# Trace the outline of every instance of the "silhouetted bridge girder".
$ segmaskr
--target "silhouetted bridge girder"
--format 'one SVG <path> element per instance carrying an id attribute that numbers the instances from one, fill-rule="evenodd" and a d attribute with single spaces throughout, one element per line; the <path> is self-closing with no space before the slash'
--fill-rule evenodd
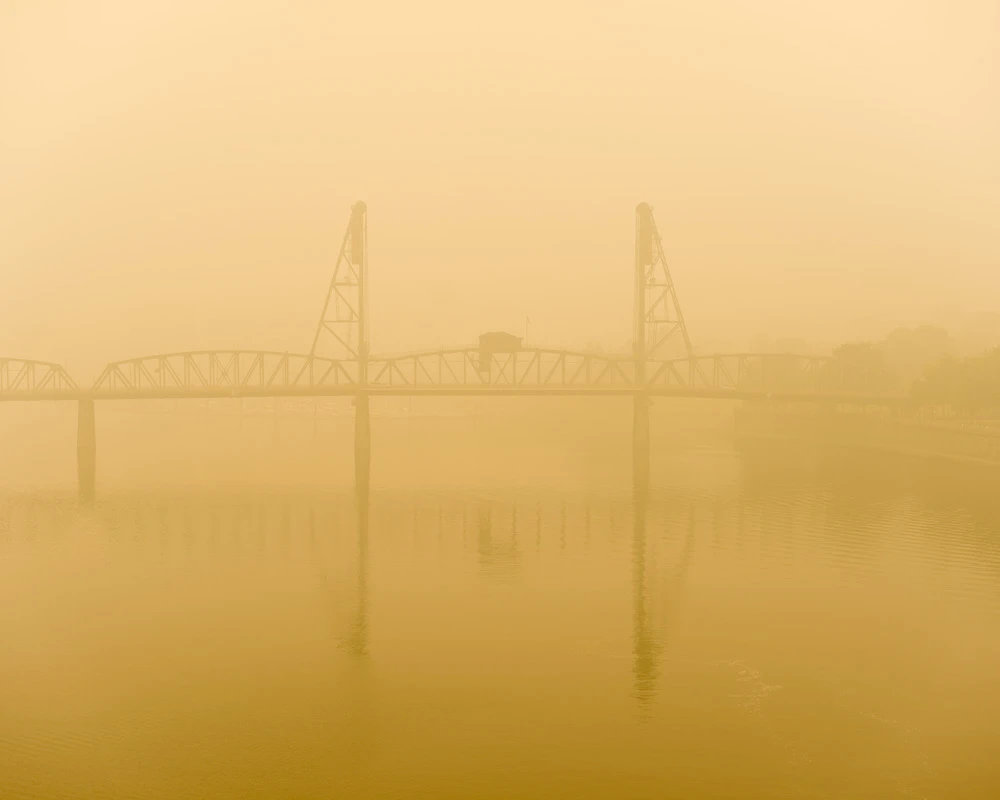
<path id="1" fill-rule="evenodd" d="M 643 362 L 641 371 L 637 360 L 629 355 L 534 347 L 526 347 L 506 353 L 492 353 L 485 357 L 477 347 L 466 347 L 371 358 L 367 369 L 371 391 L 392 388 L 402 393 L 455 389 L 498 394 L 504 392 L 565 393 L 570 391 L 631 394 L 646 392 L 655 395 L 684 395 L 714 397 L 731 395 L 750 396 L 779 392 L 820 397 L 826 393 L 840 397 L 844 393 L 836 363 L 831 358 L 781 354 L 718 354 Z"/>
<path id="2" fill-rule="evenodd" d="M 78 390 L 77 385 L 63 366 L 55 363 L 33 360 L 0 357 L 0 400 L 24 400 L 71 399 Z"/>
<path id="3" fill-rule="evenodd" d="M 483 354 L 478 347 L 470 346 L 370 357 L 366 365 L 367 381 L 360 382 L 360 362 L 276 351 L 210 350 L 158 354 L 108 363 L 89 390 L 80 389 L 60 364 L 0 358 L 0 400 L 110 400 L 352 396 L 362 393 L 387 396 L 636 395 L 738 399 L 764 398 L 826 402 L 886 403 L 903 401 L 902 397 L 856 384 L 845 388 L 837 362 L 831 358 L 785 354 L 720 354 L 645 362 L 638 371 L 639 362 L 626 355 L 527 346 L 512 352 Z M 647 376 L 641 384 L 636 380 L 637 371 Z"/>
<path id="4" fill-rule="evenodd" d="M 645 362 L 639 370 L 639 362 L 627 355 L 528 346 L 512 352 L 483 354 L 478 347 L 470 346 L 370 357 L 365 365 L 366 381 L 360 382 L 360 362 L 276 351 L 210 350 L 158 354 L 108 363 L 89 390 L 80 389 L 60 365 L 0 359 L 0 395 L 5 399 L 75 399 L 110 400 L 352 396 L 362 393 L 387 396 L 483 395 L 637 395 L 743 399 L 764 397 L 834 402 L 889 402 L 903 399 L 855 385 L 850 390 L 843 386 L 837 363 L 831 358 L 785 354 L 721 354 Z M 644 382 L 637 382 L 637 373 L 646 375 Z"/>
<path id="5" fill-rule="evenodd" d="M 357 392 L 357 362 L 347 362 L 322 357 L 272 351 L 230 350 L 206 350 L 159 354 L 109 363 L 101 372 L 91 390 L 94 399 L 111 399 L 236 397 L 317 396 L 335 393 L 341 388 L 352 394 Z"/>
<path id="6" fill-rule="evenodd" d="M 535 347 L 525 347 L 509 352 L 494 352 L 485 354 L 477 347 L 470 346 L 385 356 L 375 356 L 370 359 L 367 370 L 369 385 L 375 390 L 417 391 L 430 390 L 466 389 L 470 391 L 590 389 L 599 390 L 615 389 L 630 390 L 635 388 L 634 362 L 629 357 L 591 352 Z"/>

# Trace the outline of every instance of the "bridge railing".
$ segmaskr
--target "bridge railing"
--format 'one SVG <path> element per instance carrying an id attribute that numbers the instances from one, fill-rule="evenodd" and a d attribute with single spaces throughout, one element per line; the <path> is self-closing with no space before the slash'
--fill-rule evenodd
<path id="1" fill-rule="evenodd" d="M 62 365 L 49 362 L 11 358 L 0 358 L 0 399 L 57 396 L 76 391 L 78 386 Z"/>
<path id="2" fill-rule="evenodd" d="M 153 355 L 109 363 L 100 374 L 91 390 L 97 395 L 208 396 L 244 395 L 286 393 L 305 393 L 320 387 L 349 386 L 357 384 L 357 364 L 307 355 L 268 351 L 226 350 L 222 351 L 193 351 Z"/>

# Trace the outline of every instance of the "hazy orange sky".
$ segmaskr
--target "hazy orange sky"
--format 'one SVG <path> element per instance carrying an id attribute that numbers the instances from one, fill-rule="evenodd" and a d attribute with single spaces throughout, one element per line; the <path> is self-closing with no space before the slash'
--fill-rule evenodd
<path id="1" fill-rule="evenodd" d="M 307 350 L 351 203 L 364 198 L 369 207 L 371 341 L 375 350 L 470 342 L 486 328 L 522 331 L 525 313 L 532 317 L 531 338 L 556 343 L 617 345 L 630 337 L 633 208 L 642 199 L 653 204 L 695 344 L 769 333 L 832 341 L 901 322 L 946 321 L 971 311 L 1000 311 L 1000 4 L 995 0 L 802 2 L 508 2 L 501 4 L 419 2 L 49 2 L 5 0 L 0 13 L 0 355 L 62 360 L 86 378 L 101 362 L 135 355 L 205 346 Z"/>

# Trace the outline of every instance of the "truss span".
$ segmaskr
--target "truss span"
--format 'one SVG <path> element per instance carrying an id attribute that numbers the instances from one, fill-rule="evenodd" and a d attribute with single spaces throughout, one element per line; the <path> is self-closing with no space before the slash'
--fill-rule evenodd
<path id="1" fill-rule="evenodd" d="M 833 358 L 779 353 L 767 354 L 737 353 L 708 355 L 648 362 L 646 368 L 647 386 L 652 389 L 675 388 L 693 391 L 706 390 L 717 392 L 731 391 L 742 394 L 790 393 L 813 394 L 840 392 L 844 389 L 839 366 Z M 863 392 L 867 387 L 860 385 L 853 388 Z"/>
<path id="2" fill-rule="evenodd" d="M 773 395 L 788 398 L 837 399 L 890 397 L 884 386 L 858 375 L 846 381 L 841 365 L 831 357 L 778 353 L 769 354 L 739 353 L 647 360 L 641 364 L 628 355 L 541 348 L 522 348 L 513 352 L 487 353 L 471 346 L 371 358 L 367 367 L 369 391 L 406 394 L 437 390 L 443 393 L 458 390 L 467 393 L 533 393 L 558 392 L 629 393 L 644 391 L 661 396 L 748 397 Z"/>
<path id="3" fill-rule="evenodd" d="M 60 398 L 78 390 L 77 385 L 62 365 L 40 361 L 0 357 L 0 399 L 33 399 Z"/>
<path id="4" fill-rule="evenodd" d="M 543 348 L 523 348 L 509 352 L 484 352 L 476 347 L 460 347 L 389 356 L 373 357 L 369 360 L 367 370 L 369 386 L 375 389 L 393 387 L 401 389 L 447 388 L 488 389 L 599 389 L 635 387 L 635 361 L 627 356 Z"/>
<path id="5" fill-rule="evenodd" d="M 307 355 L 267 351 L 233 350 L 206 350 L 153 355 L 109 363 L 100 374 L 92 389 L 92 394 L 99 397 L 190 397 L 307 395 L 334 388 L 357 386 L 357 363 Z"/>
<path id="6" fill-rule="evenodd" d="M 365 362 L 268 351 L 229 350 L 169 353 L 113 362 L 106 366 L 89 392 L 79 392 L 58 365 L 47 365 L 49 372 L 36 367 L 34 374 L 18 367 L 13 380 L 3 373 L 4 386 L 49 388 L 49 397 L 86 395 L 96 399 L 347 396 L 362 393 L 389 395 L 456 394 L 466 395 L 569 394 L 619 395 L 643 392 L 655 396 L 687 396 L 711 398 L 778 398 L 836 402 L 896 397 L 854 376 L 847 382 L 834 358 L 786 354 L 720 354 L 640 362 L 628 355 L 525 346 L 509 352 L 485 352 L 477 347 L 459 347 L 368 358 Z"/>
<path id="7" fill-rule="evenodd" d="M 368 390 L 385 393 L 444 393 L 533 394 L 558 393 L 629 394 L 642 391 L 657 396 L 690 396 L 710 398 L 741 398 L 768 397 L 837 402 L 899 401 L 900 395 L 889 390 L 877 375 L 846 375 L 842 364 L 832 357 L 781 353 L 734 353 L 652 360 L 641 363 L 627 355 L 528 347 L 505 353 L 484 353 L 476 348 L 466 347 L 373 358 L 368 365 Z"/>

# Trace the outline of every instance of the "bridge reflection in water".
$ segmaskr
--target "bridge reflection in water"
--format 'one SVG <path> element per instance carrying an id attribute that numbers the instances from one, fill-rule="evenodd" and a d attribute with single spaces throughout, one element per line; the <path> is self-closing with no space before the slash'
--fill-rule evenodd
<path id="1" fill-rule="evenodd" d="M 121 495 L 105 498 L 92 508 L 93 524 L 115 549 L 170 560 L 172 551 L 192 561 L 223 550 L 238 563 L 249 557 L 286 563 L 306 560 L 332 603 L 339 647 L 354 658 L 372 658 L 372 616 L 372 506 L 374 502 L 378 538 L 398 548 L 400 535 L 409 537 L 410 547 L 431 541 L 438 550 L 464 552 L 477 566 L 482 577 L 507 583 L 519 581 L 529 553 L 536 561 L 543 552 L 570 559 L 599 551 L 607 543 L 591 539 L 595 524 L 605 535 L 622 523 L 628 526 L 630 546 L 619 555 L 631 554 L 631 578 L 622 568 L 621 581 L 630 581 L 634 697 L 644 707 L 655 698 L 661 648 L 659 612 L 652 606 L 665 600 L 672 605 L 683 582 L 683 571 L 694 541 L 693 510 L 682 561 L 659 577 L 674 588 L 666 598 L 652 591 L 647 532 L 649 485 L 635 484 L 631 496 L 569 495 L 544 498 L 491 496 L 428 507 L 424 496 L 376 494 L 358 488 L 350 495 L 266 497 L 247 494 L 188 495 Z M 80 523 L 75 506 L 25 494 L 0 499 L 0 543 L 9 539 L 14 531 L 33 538 L 39 530 L 65 539 Z"/>
<path id="2" fill-rule="evenodd" d="M 485 772 L 509 795 L 551 796 L 583 769 L 576 796 L 643 796 L 740 793 L 750 779 L 770 796 L 825 795 L 832 784 L 837 796 L 925 795 L 958 774 L 978 789 L 995 785 L 993 766 L 974 755 L 955 766 L 954 730 L 962 730 L 972 753 L 991 752 L 999 699 L 990 689 L 998 643 L 1000 564 L 992 542 L 998 508 L 986 474 L 974 492 L 950 470 L 931 470 L 926 480 L 894 462 L 833 454 L 823 463 L 776 457 L 771 447 L 747 452 L 676 451 L 657 462 L 652 489 L 620 483 L 596 493 L 577 483 L 566 491 L 371 491 L 366 517 L 352 494 L 105 494 L 88 509 L 67 498 L 0 494 L 0 631 L 3 635 L 0 735 L 9 756 L 0 777 L 0 794 L 57 797 L 74 798 L 89 769 L 115 776 L 121 794 L 133 797 L 250 795 L 266 783 L 276 796 L 393 795 L 393 785 L 474 793 Z M 856 759 L 858 741 L 875 743 L 868 757 Z M 168 786 L 149 787 L 148 764 Z M 922 666 L 916 681 L 901 681 L 915 662 Z M 192 758 L 206 768 L 184 772 Z"/>

